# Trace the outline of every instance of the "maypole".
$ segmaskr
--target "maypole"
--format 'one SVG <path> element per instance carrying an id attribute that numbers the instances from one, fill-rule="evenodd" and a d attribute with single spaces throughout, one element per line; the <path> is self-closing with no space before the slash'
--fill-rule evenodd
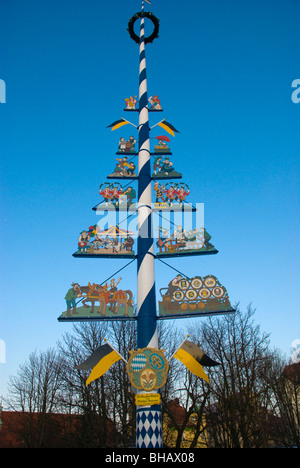
<path id="1" fill-rule="evenodd" d="M 154 251 L 152 217 L 152 197 L 150 155 L 149 124 L 145 44 L 145 17 L 143 16 L 144 6 L 143 1 L 140 23 L 139 54 L 139 127 L 138 178 L 138 240 L 137 263 L 137 348 L 143 348 L 147 347 L 158 348 L 156 303 L 155 286 Z M 137 447 L 162 447 L 161 405 L 154 405 L 149 409 L 142 406 L 137 406 L 136 415 L 136 441 Z"/>
<path id="2" fill-rule="evenodd" d="M 194 276 L 186 275 L 171 267 L 178 274 L 169 281 L 167 287 L 160 288 L 161 299 L 157 310 L 154 261 L 164 258 L 214 254 L 218 252 L 210 242 L 211 238 L 203 224 L 189 227 L 184 218 L 180 226 L 172 222 L 172 228 L 161 225 L 156 228 L 159 236 L 154 238 L 152 213 L 163 219 L 162 212 L 184 213 L 198 210 L 186 200 L 190 193 L 189 186 L 184 182 L 173 182 L 182 178 L 182 174 L 176 170 L 170 158 L 172 154 L 167 144 L 171 140 L 165 135 L 158 135 L 154 138 L 157 143 L 151 153 L 149 131 L 158 126 L 174 137 L 178 132 L 165 118 L 149 128 L 149 112 L 162 111 L 158 96 L 148 97 L 145 46 L 159 36 L 159 21 L 153 13 L 144 10 L 144 1 L 142 1 L 142 9 L 129 20 L 128 29 L 130 36 L 139 47 L 139 92 L 138 109 L 136 97 L 125 98 L 126 111 L 138 112 L 138 126 L 123 117 L 108 126 L 113 131 L 130 124 L 138 131 L 138 151 L 135 137 L 120 137 L 118 149 L 114 158 L 115 168 L 107 177 L 110 181 L 100 183 L 99 194 L 104 199 L 92 209 L 100 213 L 111 211 L 115 212 L 117 224 L 105 228 L 96 223 L 81 231 L 78 238 L 78 249 L 72 256 L 79 258 L 108 259 L 129 259 L 128 263 L 99 284 L 90 281 L 84 286 L 74 281 L 65 296 L 66 309 L 57 320 L 62 321 L 135 321 L 137 326 L 137 349 L 129 351 L 129 360 L 122 357 L 117 349 L 107 342 L 95 350 L 92 355 L 76 368 L 81 371 L 92 370 L 86 382 L 86 386 L 103 376 L 114 363 L 121 359 L 125 362 L 132 390 L 135 394 L 136 414 L 136 448 L 163 448 L 161 390 L 165 385 L 169 369 L 169 360 L 175 358 L 182 362 L 190 372 L 209 383 L 209 379 L 201 366 L 217 366 L 195 343 L 185 340 L 168 361 L 164 349 L 159 349 L 157 327 L 158 321 L 170 318 L 196 317 L 233 313 L 227 290 L 214 275 Z M 137 296 L 136 313 L 134 307 L 134 293 L 127 288 L 125 279 L 124 289 L 119 287 L 122 277 L 116 276 L 136 259 L 137 263 Z M 134 240 L 135 232 L 122 228 L 117 220 L 118 215 L 123 210 L 127 215 L 127 219 L 137 215 L 137 249 Z M 145 19 L 152 23 L 153 30 L 149 37 L 145 35 Z M 134 31 L 134 24 L 140 20 L 139 36 Z M 130 181 L 124 186 L 120 185 L 120 180 Z M 137 157 L 139 162 L 137 171 L 134 161 Z M 152 189 L 155 194 L 155 203 L 152 202 Z M 134 183 L 137 183 L 137 201 Z"/>

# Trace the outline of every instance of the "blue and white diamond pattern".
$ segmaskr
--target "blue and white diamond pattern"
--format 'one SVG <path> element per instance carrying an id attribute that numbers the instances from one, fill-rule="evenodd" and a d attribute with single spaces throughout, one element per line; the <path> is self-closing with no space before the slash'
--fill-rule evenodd
<path id="1" fill-rule="evenodd" d="M 162 446 L 161 416 L 161 411 L 138 411 L 137 414 L 136 440 L 137 448 L 161 448 Z"/>
<path id="2" fill-rule="evenodd" d="M 145 366 L 147 362 L 147 356 L 144 354 L 137 354 L 133 359 L 131 363 L 131 366 L 132 370 L 136 372 L 142 370 Z"/>

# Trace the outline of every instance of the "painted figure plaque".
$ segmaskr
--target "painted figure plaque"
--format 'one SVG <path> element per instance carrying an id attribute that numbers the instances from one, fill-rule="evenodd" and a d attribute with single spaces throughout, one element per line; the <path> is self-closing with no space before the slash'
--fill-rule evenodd
<path id="1" fill-rule="evenodd" d="M 67 309 L 61 315 L 61 319 L 74 319 L 78 320 L 91 318 L 96 319 L 133 317 L 133 295 L 132 291 L 119 289 L 117 287 L 122 278 L 117 280 L 113 279 L 104 285 L 89 282 L 87 286 L 82 286 L 77 283 L 72 283 L 72 287 L 68 290 L 65 297 Z"/>
<path id="2" fill-rule="evenodd" d="M 169 282 L 168 287 L 159 289 L 162 299 L 159 303 L 159 315 L 164 317 L 169 316 L 177 317 L 182 316 L 223 314 L 227 312 L 233 312 L 226 289 L 214 275 L 208 275 L 204 277 L 197 276 L 190 278 L 183 277 L 179 274 Z"/>
<path id="3" fill-rule="evenodd" d="M 100 185 L 99 189 L 99 193 L 102 198 L 102 202 L 101 202 L 93 208 L 94 210 L 111 211 L 136 211 L 136 192 L 133 186 L 128 184 L 124 187 L 118 182 L 105 182 Z"/>
<path id="4" fill-rule="evenodd" d="M 156 211 L 182 211 L 183 209 L 189 211 L 196 211 L 196 209 L 189 203 L 187 199 L 190 194 L 190 191 L 188 185 L 184 183 L 178 183 L 172 182 L 162 183 L 155 180 L 153 187 L 155 194 L 154 196 L 155 200 L 152 208 Z"/>
<path id="5" fill-rule="evenodd" d="M 90 226 L 88 230 L 85 230 L 80 233 L 78 241 L 78 250 L 72 255 L 75 257 L 95 257 L 102 256 L 123 258 L 128 257 L 133 257 L 134 255 L 133 247 L 134 243 L 134 237 L 135 233 L 130 231 L 124 230 L 117 226 L 111 226 L 107 229 L 102 230 L 97 226 Z"/>
<path id="6" fill-rule="evenodd" d="M 189 255 L 212 254 L 216 254 L 218 252 L 210 241 L 211 237 L 205 228 L 184 229 L 181 225 L 173 225 L 171 230 L 160 227 L 157 228 L 158 233 L 158 237 L 156 244 L 158 250 L 156 254 L 159 257 L 167 257 Z"/>
<path id="7" fill-rule="evenodd" d="M 115 167 L 112 173 L 107 176 L 107 178 L 111 179 L 112 178 L 117 179 L 115 178 L 124 179 L 135 179 L 137 178 L 136 169 L 136 165 L 132 158 L 130 159 L 128 155 L 124 155 L 124 156 L 117 158 L 116 159 Z"/>

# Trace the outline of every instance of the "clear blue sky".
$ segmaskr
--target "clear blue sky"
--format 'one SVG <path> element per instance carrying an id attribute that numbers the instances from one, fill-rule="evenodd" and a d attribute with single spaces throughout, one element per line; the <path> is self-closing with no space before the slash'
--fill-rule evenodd
<path id="1" fill-rule="evenodd" d="M 271 344 L 289 356 L 293 340 L 300 338 L 299 301 L 299 139 L 300 105 L 291 101 L 292 81 L 300 78 L 299 57 L 299 28 L 300 6 L 297 0 L 212 1 L 154 1 L 146 7 L 160 18 L 160 37 L 146 49 L 149 95 L 159 94 L 164 110 L 163 116 L 181 132 L 171 141 L 174 163 L 190 187 L 193 203 L 204 202 L 206 227 L 219 254 L 211 256 L 169 260 L 171 265 L 191 276 L 213 274 L 227 287 L 232 304 L 238 301 L 244 310 L 250 302 L 256 309 L 255 320 L 265 332 L 271 333 Z M 0 104 L 1 132 L 1 149 L 0 177 L 1 254 L 0 339 L 6 343 L 6 363 L 0 363 L 0 395 L 5 393 L 8 376 L 13 375 L 32 351 L 55 347 L 62 334 L 72 330 L 72 324 L 58 323 L 57 318 L 65 308 L 64 296 L 71 283 L 101 282 L 125 264 L 123 260 L 78 259 L 72 258 L 80 231 L 100 220 L 92 209 L 99 201 L 98 188 L 114 167 L 115 151 L 120 136 L 129 136 L 135 129 L 111 132 L 106 126 L 123 116 L 124 98 L 138 94 L 138 49 L 126 31 L 129 18 L 140 9 L 140 1 L 52 0 L 1 0 L 0 36 L 1 40 L 0 76 L 6 83 L 6 104 Z M 157 262 L 156 266 L 157 288 L 164 287 L 173 276 L 173 271 Z M 124 273 L 123 287 L 127 289 L 125 274 L 134 279 L 136 268 L 135 262 Z M 151 125 L 158 121 L 153 115 Z"/>

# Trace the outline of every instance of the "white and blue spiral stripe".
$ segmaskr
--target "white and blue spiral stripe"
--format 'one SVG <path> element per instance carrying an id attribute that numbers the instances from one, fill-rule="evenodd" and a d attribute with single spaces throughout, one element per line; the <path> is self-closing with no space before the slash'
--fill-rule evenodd
<path id="1" fill-rule="evenodd" d="M 137 282 L 137 348 L 147 347 L 158 348 L 156 305 L 154 259 L 154 250 L 152 220 L 152 198 L 150 156 L 149 123 L 148 108 L 147 85 L 144 31 L 144 18 L 141 17 L 139 50 L 140 54 L 139 77 L 139 145 L 138 168 L 138 244 L 137 261 L 138 265 Z M 150 407 L 137 407 L 136 428 L 136 443 L 138 448 L 162 448 L 162 442 L 161 405 L 155 405 Z"/>

